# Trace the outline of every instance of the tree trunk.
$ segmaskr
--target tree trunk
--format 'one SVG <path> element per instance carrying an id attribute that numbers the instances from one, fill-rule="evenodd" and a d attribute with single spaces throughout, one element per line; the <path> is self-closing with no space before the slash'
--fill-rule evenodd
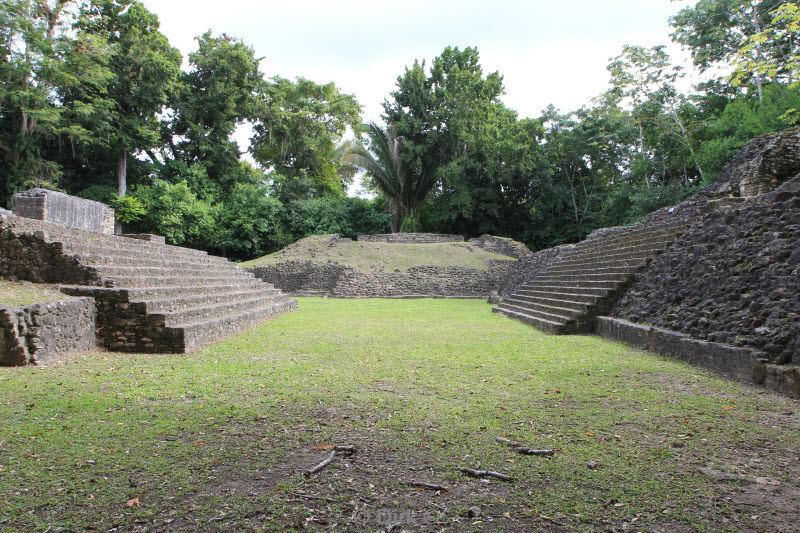
<path id="1" fill-rule="evenodd" d="M 755 74 L 755 78 L 757 89 L 759 103 L 763 103 L 763 81 L 761 73 L 757 71 Z M 756 34 L 761 33 L 761 26 L 760 15 L 758 9 L 758 5 L 754 5 L 753 10 L 753 22 Z M 763 60 L 761 46 L 757 44 L 756 47 L 756 51 L 757 61 L 760 67 Z"/>
<path id="2" fill-rule="evenodd" d="M 684 140 L 688 148 L 700 175 L 701 180 L 705 181 L 705 176 L 691 143 L 686 129 L 680 118 L 674 109 L 670 111 L 672 115 L 676 124 L 680 130 L 684 138 Z"/>
<path id="3" fill-rule="evenodd" d="M 118 190 L 117 192 L 118 196 L 125 196 L 127 189 L 127 150 L 124 144 L 121 144 L 119 153 L 117 177 L 118 181 Z"/>

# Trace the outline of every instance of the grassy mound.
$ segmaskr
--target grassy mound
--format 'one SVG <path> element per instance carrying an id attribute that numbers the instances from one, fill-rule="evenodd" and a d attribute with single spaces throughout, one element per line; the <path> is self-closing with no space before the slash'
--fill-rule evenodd
<path id="1" fill-rule="evenodd" d="M 796 531 L 796 511 L 800 501 L 800 426 L 797 401 L 715 377 L 700 369 L 588 336 L 547 336 L 521 323 L 490 313 L 490 305 L 476 301 L 301 299 L 301 309 L 198 353 L 179 356 L 96 354 L 46 368 L 0 369 L 0 531 L 376 531 L 402 522 L 401 531 L 693 531 Z M 353 456 L 340 456 L 320 472 L 307 478 L 301 474 L 330 455 L 331 445 L 356 445 Z M 495 440 L 506 437 L 534 448 L 554 448 L 553 458 L 524 456 Z M 515 481 L 479 480 L 461 475 L 459 467 L 495 470 L 512 476 Z M 439 493 L 410 486 L 409 481 L 437 483 L 450 489 Z M 466 516 L 473 505 L 482 509 L 479 518 Z"/>
<path id="2" fill-rule="evenodd" d="M 308 261 L 320 263 L 333 262 L 360 271 L 383 271 L 388 272 L 405 271 L 412 267 L 425 266 L 445 267 L 456 266 L 483 271 L 488 269 L 487 261 L 491 259 L 513 261 L 513 258 L 498 254 L 464 243 L 407 244 L 351 241 L 337 241 L 329 235 L 309 237 L 301 240 L 276 253 L 243 263 L 242 267 L 251 268 L 278 264 L 289 261 Z"/>
<path id="3" fill-rule="evenodd" d="M 52 301 L 61 301 L 69 299 L 70 297 L 62 293 L 54 286 L 43 284 L 38 284 L 22 281 L 13 281 L 5 279 L 0 279 L 0 307 L 16 307 Z"/>

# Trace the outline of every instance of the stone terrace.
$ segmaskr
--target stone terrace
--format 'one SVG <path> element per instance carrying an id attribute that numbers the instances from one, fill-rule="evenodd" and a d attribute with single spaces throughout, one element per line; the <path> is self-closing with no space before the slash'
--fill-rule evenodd
<path id="1" fill-rule="evenodd" d="M 192 350 L 212 341 L 226 337 L 275 315 L 296 308 L 296 302 L 271 285 L 261 281 L 224 258 L 211 256 L 204 252 L 162 244 L 158 242 L 90 232 L 10 215 L 0 215 L 0 275 L 37 282 L 68 283 L 63 289 L 67 294 L 95 297 L 98 313 L 98 335 L 101 345 L 109 350 L 143 352 L 183 352 Z"/>

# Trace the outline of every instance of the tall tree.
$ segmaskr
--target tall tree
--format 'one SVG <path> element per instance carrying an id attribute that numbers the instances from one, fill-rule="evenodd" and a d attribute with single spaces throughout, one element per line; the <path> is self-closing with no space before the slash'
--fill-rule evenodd
<path id="1" fill-rule="evenodd" d="M 374 186 L 389 199 L 392 216 L 392 232 L 400 231 L 404 219 L 408 217 L 410 226 L 417 226 L 419 219 L 419 210 L 436 182 L 424 179 L 422 175 L 412 171 L 403 158 L 405 139 L 397 135 L 392 128 L 384 129 L 372 122 L 367 128 L 369 148 L 356 144 L 347 150 L 343 156 L 346 161 L 364 170 Z"/>
<path id="2" fill-rule="evenodd" d="M 117 194 L 123 197 L 127 191 L 127 167 L 130 154 L 149 149 L 160 143 L 158 116 L 167 103 L 180 73 L 181 55 L 159 30 L 159 21 L 156 15 L 147 10 L 142 3 L 136 0 L 95 0 L 83 7 L 77 28 L 99 40 L 104 40 L 109 48 L 109 67 L 113 74 L 107 89 L 109 98 L 114 102 L 114 107 L 93 127 L 109 133 L 101 140 L 117 152 Z"/>
<path id="3" fill-rule="evenodd" d="M 260 92 L 255 114 L 254 134 L 251 143 L 251 152 L 255 160 L 265 169 L 274 171 L 280 179 L 294 182 L 281 189 L 297 191 L 289 195 L 303 194 L 312 196 L 322 194 L 344 194 L 341 167 L 342 162 L 337 152 L 343 137 L 349 130 L 357 131 L 361 128 L 360 107 L 354 96 L 341 93 L 333 83 L 323 85 L 301 78 L 295 81 L 277 77 L 265 82 Z M 292 186 L 298 183 L 307 184 L 300 187 L 301 192 Z"/>

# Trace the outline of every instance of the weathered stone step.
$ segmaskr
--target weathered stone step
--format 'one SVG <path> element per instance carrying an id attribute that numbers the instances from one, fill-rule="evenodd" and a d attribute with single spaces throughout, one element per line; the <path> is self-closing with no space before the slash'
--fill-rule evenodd
<path id="1" fill-rule="evenodd" d="M 548 296 L 535 296 L 519 292 L 508 298 L 534 304 L 551 306 L 555 308 L 561 308 L 568 309 L 572 311 L 587 312 L 598 297 L 593 296 L 594 300 L 588 302 L 575 300 L 571 299 L 557 298 L 552 297 L 554 293 L 543 293 Z"/>
<path id="2" fill-rule="evenodd" d="M 145 300 L 133 300 L 145 304 L 148 313 L 161 314 L 189 308 L 198 307 L 228 302 L 233 302 L 249 300 L 254 297 L 261 297 L 265 298 L 283 294 L 280 290 L 273 288 L 268 288 L 265 283 L 265 288 L 261 288 L 239 291 L 215 292 L 216 293 L 191 295 L 185 296 L 177 295 L 170 298 L 165 298 Z"/>
<path id="3" fill-rule="evenodd" d="M 171 250 L 170 247 L 162 246 L 153 248 L 119 247 L 109 247 L 88 243 L 69 242 L 62 244 L 64 251 L 72 254 L 95 255 L 103 255 L 109 257 L 124 259 L 150 258 L 155 259 L 169 258 L 173 260 L 180 259 L 203 263 L 224 263 L 229 262 L 224 258 L 213 256 L 196 250 L 184 249 Z"/>
<path id="4" fill-rule="evenodd" d="M 617 261 L 625 260 L 630 263 L 643 262 L 655 257 L 661 252 L 654 250 L 647 253 L 641 251 L 629 253 L 625 252 L 578 258 L 566 257 L 553 264 L 553 266 L 574 266 L 587 265 L 588 261 L 602 262 Z"/>
<path id="5" fill-rule="evenodd" d="M 588 259 L 582 262 L 577 261 L 572 264 L 566 264 L 560 263 L 552 265 L 548 268 L 557 269 L 563 268 L 566 269 L 580 268 L 588 270 L 597 270 L 603 268 L 612 269 L 634 269 L 634 272 L 637 272 L 654 258 L 650 258 L 628 258 L 607 260 L 602 258 L 596 259 Z"/>
<path id="6" fill-rule="evenodd" d="M 493 312 L 497 313 L 501 313 L 511 318 L 513 318 L 527 324 L 532 325 L 543 331 L 553 334 L 562 334 L 567 332 L 567 328 L 566 325 L 560 322 L 541 319 L 527 314 L 498 306 L 493 308 Z"/>
<path id="7" fill-rule="evenodd" d="M 245 281 L 210 284 L 200 284 L 192 286 L 170 286 L 148 287 L 131 287 L 108 289 L 111 290 L 120 291 L 128 295 L 128 300 L 141 302 L 160 299 L 173 298 L 184 296 L 208 295 L 229 292 L 235 292 L 245 290 L 257 290 L 266 287 L 272 289 L 273 285 L 257 280 L 251 281 L 243 280 Z"/>
<path id="8" fill-rule="evenodd" d="M 577 274 L 555 273 L 546 272 L 531 280 L 537 282 L 546 282 L 555 281 L 559 282 L 568 281 L 595 281 L 597 280 L 617 283 L 625 281 L 628 277 L 630 275 L 626 273 L 620 274 L 610 274 L 606 273 L 592 274 Z"/>
<path id="9" fill-rule="evenodd" d="M 615 290 L 619 283 L 617 280 L 598 279 L 594 280 L 578 279 L 556 280 L 549 279 L 540 281 L 538 277 L 530 282 L 525 284 L 523 288 L 530 289 L 538 289 L 554 287 L 568 287 L 581 288 L 581 292 L 584 288 L 595 289 Z"/>
<path id="10" fill-rule="evenodd" d="M 227 275 L 189 276 L 173 275 L 175 276 L 118 276 L 109 280 L 113 287 L 118 288 L 141 287 L 158 287 L 162 286 L 181 287 L 205 286 L 217 284 L 223 284 L 230 281 L 245 282 L 252 280 L 255 284 L 259 282 L 253 278 L 235 277 Z"/>
<path id="11" fill-rule="evenodd" d="M 502 299 L 501 305 L 512 305 L 518 308 L 524 309 L 535 314 L 540 313 L 547 315 L 559 316 L 569 320 L 573 319 L 582 314 L 585 310 L 566 307 L 557 306 L 550 303 L 546 303 L 532 302 L 527 300 L 523 300 L 516 297 Z"/>
<path id="12" fill-rule="evenodd" d="M 71 254 L 82 264 L 88 266 L 97 268 L 103 266 L 133 266 L 154 267 L 175 268 L 188 267 L 205 268 L 218 266 L 223 268 L 227 265 L 235 266 L 235 263 L 223 261 L 199 261 L 194 259 L 176 258 L 170 256 L 156 257 L 158 256 L 123 257 L 116 257 L 108 255 L 102 255 L 81 253 L 79 254 Z"/>
<path id="13" fill-rule="evenodd" d="M 597 275 L 609 274 L 615 276 L 619 275 L 628 276 L 637 272 L 641 268 L 637 265 L 627 264 L 623 266 L 594 268 L 576 267 L 552 267 L 544 270 L 541 275 L 576 275 L 599 274 Z"/>
<path id="14" fill-rule="evenodd" d="M 177 267 L 149 267 L 93 265 L 102 275 L 113 280 L 118 278 L 139 277 L 167 277 L 182 276 L 187 278 L 215 276 L 222 277 L 228 276 L 232 278 L 243 278 L 254 279 L 254 275 L 250 272 L 239 269 L 233 266 L 219 265 L 221 266 L 209 265 L 204 268 L 197 266 L 187 266 L 183 268 Z"/>
<path id="15" fill-rule="evenodd" d="M 548 290 L 537 290 L 521 289 L 514 295 L 535 298 L 546 298 L 568 300 L 583 303 L 581 304 L 590 305 L 594 304 L 606 294 L 605 291 L 601 294 L 570 292 L 570 288 L 565 287 L 563 288 L 552 288 Z"/>
<path id="16" fill-rule="evenodd" d="M 583 286 L 575 286 L 574 284 L 548 285 L 531 285 L 525 284 L 521 290 L 533 292 L 540 292 L 556 294 L 566 293 L 575 294 L 595 295 L 601 297 L 605 296 L 610 292 L 616 290 L 616 286 L 587 287 Z"/>
<path id="17" fill-rule="evenodd" d="M 690 228 L 693 222 L 677 222 L 673 224 L 669 223 L 656 226 L 641 226 L 637 225 L 631 226 L 627 229 L 620 232 L 584 240 L 579 244 L 585 246 L 590 246 L 594 244 L 601 243 L 604 245 L 610 245 L 632 239 L 645 238 L 663 236 L 670 236 L 674 237 L 680 235 Z"/>
<path id="18" fill-rule="evenodd" d="M 189 308 L 168 312 L 154 314 L 164 316 L 164 323 L 167 327 L 207 320 L 212 320 L 226 317 L 232 314 L 265 307 L 269 305 L 281 303 L 290 300 L 287 296 L 281 294 L 267 297 L 261 296 L 252 297 L 248 299 Z"/>
<path id="19" fill-rule="evenodd" d="M 632 253 L 641 252 L 648 253 L 652 251 L 659 253 L 672 245 L 674 241 L 655 241 L 631 246 L 617 246 L 599 247 L 592 249 L 587 249 L 576 252 L 569 252 L 564 255 L 572 259 L 582 259 L 588 257 L 593 257 L 604 256 L 622 253 Z"/>
<path id="20" fill-rule="evenodd" d="M 545 311 L 516 304 L 505 299 L 498 304 L 500 308 L 522 313 L 545 320 L 566 324 L 575 317 L 572 316 L 561 314 L 555 310 L 551 310 Z"/>
<path id="21" fill-rule="evenodd" d="M 270 317 L 297 308 L 297 303 L 294 299 L 276 303 L 215 319 L 182 324 L 168 328 L 182 331 L 184 339 L 184 349 L 188 351 L 199 348 L 208 343 L 223 337 L 229 337 L 236 333 L 249 329 Z"/>

